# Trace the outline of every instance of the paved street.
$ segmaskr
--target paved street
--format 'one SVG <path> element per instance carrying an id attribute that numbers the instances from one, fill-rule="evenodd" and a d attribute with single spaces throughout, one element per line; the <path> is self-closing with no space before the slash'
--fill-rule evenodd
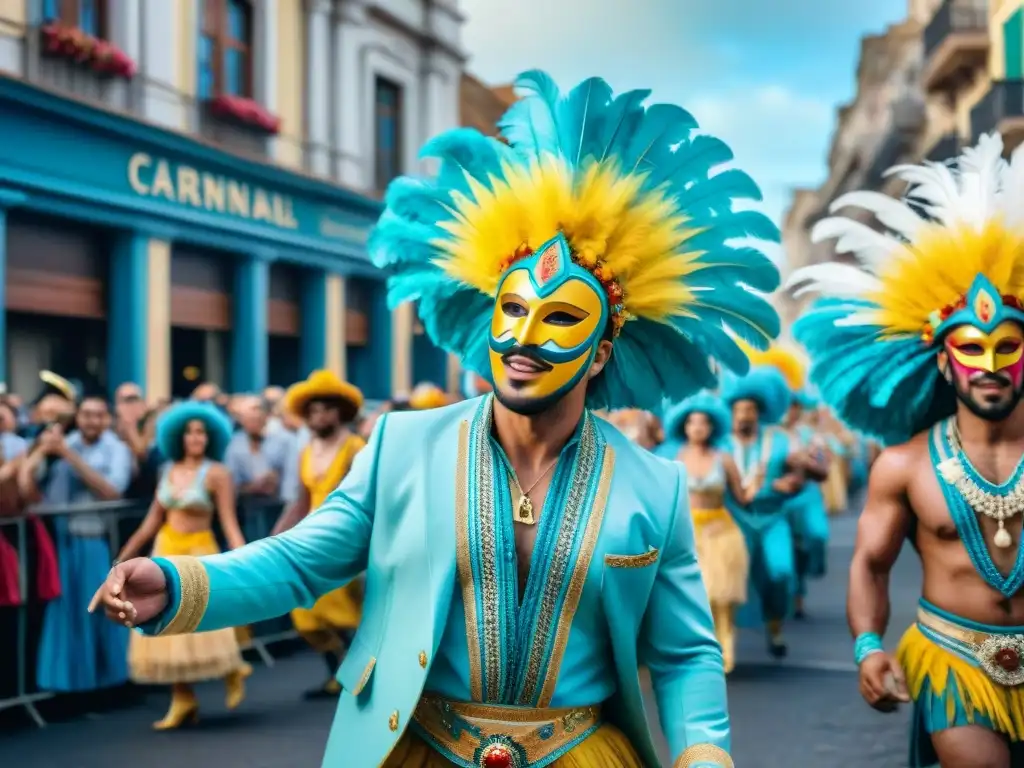
<path id="1" fill-rule="evenodd" d="M 853 539 L 854 517 L 835 521 L 829 577 L 815 584 L 808 603 L 808 620 L 793 625 L 789 633 L 790 659 L 778 664 L 766 658 L 760 633 L 750 632 L 742 637 L 740 664 L 730 682 L 730 701 L 733 719 L 735 762 L 743 768 L 864 768 L 905 768 L 907 711 L 887 716 L 875 714 L 858 697 L 844 615 L 845 577 Z M 162 714 L 166 701 L 159 693 L 146 696 L 137 706 L 52 724 L 44 729 L 0 733 L 0 750 L 4 765 L 33 767 L 104 768 L 128 763 L 153 768 L 317 768 L 332 716 L 332 704 L 298 702 L 298 692 L 321 674 L 321 664 L 301 652 L 278 661 L 272 669 L 259 668 L 251 683 L 249 701 L 235 714 L 224 713 L 221 690 L 215 684 L 202 688 L 203 720 L 187 733 L 155 734 L 147 726 Z M 893 644 L 913 617 L 919 577 L 913 552 L 907 549 L 894 577 Z"/>

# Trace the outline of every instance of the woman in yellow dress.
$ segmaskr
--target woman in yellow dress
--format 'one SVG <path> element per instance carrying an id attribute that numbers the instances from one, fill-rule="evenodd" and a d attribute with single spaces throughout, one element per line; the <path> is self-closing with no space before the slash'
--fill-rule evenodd
<path id="1" fill-rule="evenodd" d="M 328 495 L 336 489 L 347 474 L 356 455 L 365 445 L 365 440 L 349 428 L 363 404 L 362 392 L 326 369 L 313 372 L 308 379 L 291 387 L 284 398 L 284 409 L 305 421 L 312 437 L 300 455 L 299 474 L 301 482 L 297 499 L 286 511 L 275 527 L 274 534 L 287 530 L 320 507 Z M 322 596 L 310 609 L 295 609 L 291 615 L 295 628 L 308 644 L 323 656 L 329 671 L 328 680 L 305 694 L 308 699 L 340 694 L 340 686 L 335 677 L 342 658 L 360 621 L 362 608 L 362 585 L 357 581 Z"/>
<path id="2" fill-rule="evenodd" d="M 231 425 L 217 408 L 207 403 L 187 402 L 172 407 L 161 416 L 156 428 L 158 450 L 171 462 L 165 469 L 147 516 L 119 553 L 118 561 L 135 557 L 153 540 L 153 556 L 196 556 L 218 553 L 219 547 L 212 528 L 215 511 L 228 544 L 233 549 L 245 544 L 236 514 L 234 489 L 229 471 L 219 462 L 231 437 Z M 252 669 L 243 661 L 234 630 L 226 629 L 207 633 L 151 637 L 131 632 L 128 664 L 133 682 L 171 686 L 171 705 L 165 717 L 153 725 L 158 730 L 173 729 L 197 720 L 199 705 L 192 686 L 199 681 L 224 679 L 226 687 L 226 704 L 229 710 L 238 707 L 245 697 L 245 681 Z"/>
<path id="3" fill-rule="evenodd" d="M 747 505 L 758 494 L 764 475 L 756 475 L 745 482 L 731 456 L 719 447 L 731 430 L 730 412 L 716 395 L 701 393 L 682 402 L 666 414 L 665 423 L 666 442 L 658 452 L 683 463 L 686 468 L 698 561 L 711 607 L 717 636 L 722 649 L 725 672 L 730 673 L 735 665 L 735 612 L 737 607 L 746 602 L 749 571 L 749 556 L 743 533 L 724 506 L 724 496 L 727 489 L 740 505 Z"/>

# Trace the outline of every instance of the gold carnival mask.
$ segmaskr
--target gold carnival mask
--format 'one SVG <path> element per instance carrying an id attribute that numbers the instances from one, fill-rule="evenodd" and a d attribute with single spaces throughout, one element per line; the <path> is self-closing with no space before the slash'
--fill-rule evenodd
<path id="1" fill-rule="evenodd" d="M 954 369 L 968 376 L 981 372 L 988 373 L 1001 373 L 1011 378 L 1016 385 L 1020 381 L 1024 358 L 1024 329 L 1017 322 L 1007 321 L 999 325 L 990 333 L 971 325 L 961 325 L 951 330 L 946 339 L 947 350 Z"/>
<path id="2" fill-rule="evenodd" d="M 547 243 L 534 255 L 513 265 L 500 283 L 493 311 L 489 344 L 491 372 L 498 398 L 517 411 L 536 412 L 559 399 L 581 381 L 592 363 L 608 320 L 608 305 L 601 286 L 589 272 L 572 262 L 567 242 L 560 236 Z"/>

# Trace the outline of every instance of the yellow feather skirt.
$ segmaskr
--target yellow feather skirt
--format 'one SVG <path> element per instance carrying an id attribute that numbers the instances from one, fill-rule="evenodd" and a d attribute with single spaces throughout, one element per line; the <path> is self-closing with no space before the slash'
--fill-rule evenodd
<path id="1" fill-rule="evenodd" d="M 588 737 L 565 754 L 548 765 L 552 768 L 644 768 L 643 763 L 623 733 L 610 724 L 604 724 Z M 380 768 L 452 768 L 458 765 L 450 761 L 412 731 L 407 731 Z"/>
<path id="2" fill-rule="evenodd" d="M 822 485 L 822 491 L 828 513 L 832 515 L 844 512 L 848 508 L 849 502 L 848 495 L 846 461 L 837 460 L 831 462 L 826 480 Z"/>
<path id="3" fill-rule="evenodd" d="M 953 652 L 932 641 L 914 624 L 904 633 L 897 651 L 897 658 L 903 668 L 909 693 L 917 705 L 928 710 L 924 715 L 930 726 L 930 732 L 957 725 L 978 724 L 1004 734 L 1012 741 L 1024 741 L 1024 686 L 1011 687 L 1003 686 L 991 680 L 984 671 Z"/>
<path id="4" fill-rule="evenodd" d="M 137 683 L 163 685 L 179 683 L 192 683 L 223 678 L 234 672 L 245 670 L 249 666 L 243 661 L 235 630 L 231 628 L 193 634 L 152 637 L 130 632 L 129 663 L 131 679 Z M 199 556 L 217 554 L 220 550 L 212 530 L 184 534 L 165 524 L 157 535 L 153 549 L 153 556 Z"/>
<path id="5" fill-rule="evenodd" d="M 356 581 L 324 595 L 309 609 L 297 608 L 290 613 L 295 628 L 301 635 L 310 635 L 325 631 L 342 630 L 355 630 L 358 626 L 361 618 L 363 591 L 362 585 Z"/>
<path id="6" fill-rule="evenodd" d="M 697 557 L 709 601 L 715 605 L 744 604 L 747 600 L 748 578 L 750 562 L 745 538 L 741 530 L 726 509 L 692 509 Z"/>

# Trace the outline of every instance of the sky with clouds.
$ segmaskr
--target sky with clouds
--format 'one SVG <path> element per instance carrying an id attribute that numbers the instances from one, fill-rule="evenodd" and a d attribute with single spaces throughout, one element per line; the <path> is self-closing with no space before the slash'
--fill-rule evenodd
<path id="1" fill-rule="evenodd" d="M 470 55 L 469 70 L 489 84 L 507 83 L 521 70 L 540 68 L 550 73 L 564 90 L 589 76 L 601 75 L 617 90 L 650 87 L 656 100 L 680 104 L 693 114 L 704 131 L 720 136 L 734 148 L 737 164 L 752 174 L 765 191 L 765 212 L 780 222 L 794 187 L 819 184 L 826 172 L 826 155 L 838 105 L 852 98 L 861 36 L 880 32 L 906 15 L 907 0 L 859 0 L 855 3 L 817 0 L 516 0 L 459 0 L 467 19 L 462 38 Z"/>

